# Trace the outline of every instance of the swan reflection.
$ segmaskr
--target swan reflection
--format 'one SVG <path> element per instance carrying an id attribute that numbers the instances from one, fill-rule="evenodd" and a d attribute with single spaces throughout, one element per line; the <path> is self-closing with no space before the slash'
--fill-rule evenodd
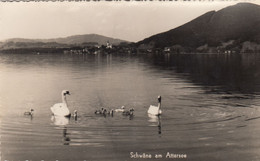
<path id="1" fill-rule="evenodd" d="M 160 114 L 159 116 L 148 114 L 149 120 L 148 121 L 152 124 L 149 126 L 157 126 L 158 128 L 158 134 L 159 134 L 163 133 L 161 131 L 161 118 Z"/>
<path id="2" fill-rule="evenodd" d="M 63 132 L 63 144 L 66 145 L 70 145 L 70 141 L 71 141 L 70 137 L 66 135 L 69 135 L 69 133 L 67 133 L 67 127 L 64 127 Z"/>
<path id="3" fill-rule="evenodd" d="M 70 137 L 67 135 L 71 135 L 67 132 L 67 127 L 65 126 L 69 124 L 69 119 L 68 117 L 58 116 L 52 116 L 51 119 L 52 122 L 60 128 L 58 129 L 62 128 L 62 137 L 63 145 L 70 145 L 70 141 L 71 141 Z"/>
<path id="4" fill-rule="evenodd" d="M 68 117 L 60 116 L 53 116 L 52 115 L 51 120 L 54 124 L 55 125 L 60 126 L 64 126 L 69 124 L 69 118 Z"/>

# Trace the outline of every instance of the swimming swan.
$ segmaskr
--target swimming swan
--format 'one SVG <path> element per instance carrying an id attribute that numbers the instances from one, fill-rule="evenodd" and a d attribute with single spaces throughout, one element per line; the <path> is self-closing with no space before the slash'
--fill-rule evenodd
<path id="1" fill-rule="evenodd" d="M 148 110 L 148 114 L 155 115 L 161 115 L 162 111 L 161 108 L 161 96 L 158 96 L 158 106 L 156 106 L 150 105 L 149 109 Z"/>
<path id="2" fill-rule="evenodd" d="M 66 95 L 70 95 L 69 91 L 67 90 L 63 90 L 62 93 L 62 103 L 57 103 L 55 104 L 50 108 L 54 116 L 59 116 L 70 117 L 71 115 L 71 114 L 68 108 L 66 97 Z"/>
<path id="3" fill-rule="evenodd" d="M 32 117 L 34 109 L 30 109 L 30 111 L 24 112 L 24 115 L 31 115 Z"/>

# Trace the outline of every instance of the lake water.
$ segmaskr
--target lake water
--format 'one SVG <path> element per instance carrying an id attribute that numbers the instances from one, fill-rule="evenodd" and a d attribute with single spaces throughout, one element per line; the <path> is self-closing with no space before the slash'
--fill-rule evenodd
<path id="1" fill-rule="evenodd" d="M 222 160 L 234 161 L 241 160 L 245 161 L 260 160 L 260 54 L 227 55 L 223 54 L 145 55 L 75 55 L 53 54 L 0 54 L 0 108 L 1 160 L 16 161 L 57 161 L 82 161 L 86 160 L 97 161 L 107 160 L 112 161 L 162 160 L 217 161 Z M 67 99 L 71 111 L 77 110 L 79 115 L 78 119 L 54 118 L 49 108 L 56 103 L 61 102 L 61 92 L 64 88 L 69 90 L 71 94 Z M 120 113 L 115 113 L 113 117 L 96 115 L 94 111 L 103 107 L 110 109 L 120 108 L 122 106 L 135 109 L 133 117 L 124 116 Z M 162 109 L 163 113 L 160 118 L 148 116 L 147 111 L 150 104 L 156 105 L 158 95 L 162 95 Z M 25 116 L 24 112 L 31 108 L 35 109 L 33 117 Z M 137 158 L 144 154 L 152 159 Z"/>

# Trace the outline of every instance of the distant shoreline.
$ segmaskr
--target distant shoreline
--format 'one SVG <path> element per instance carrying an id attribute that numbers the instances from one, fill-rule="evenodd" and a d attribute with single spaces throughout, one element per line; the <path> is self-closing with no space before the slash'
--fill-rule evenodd
<path id="1" fill-rule="evenodd" d="M 254 50 L 249 48 L 246 50 L 241 50 L 243 49 L 237 50 L 233 50 L 223 49 L 218 51 L 216 50 L 202 50 L 204 51 L 192 50 L 184 49 L 177 51 L 179 50 L 174 50 L 152 49 L 142 49 L 129 46 L 122 47 L 118 46 L 116 46 L 110 49 L 108 49 L 104 46 L 99 48 L 95 47 L 82 47 L 60 48 L 18 48 L 4 49 L 0 50 L 0 53 L 7 54 L 61 54 L 82 55 L 86 55 L 107 54 L 117 54 L 128 55 L 128 54 L 132 55 L 137 54 L 137 55 L 148 54 L 236 54 L 253 53 L 260 54 L 260 50 Z"/>

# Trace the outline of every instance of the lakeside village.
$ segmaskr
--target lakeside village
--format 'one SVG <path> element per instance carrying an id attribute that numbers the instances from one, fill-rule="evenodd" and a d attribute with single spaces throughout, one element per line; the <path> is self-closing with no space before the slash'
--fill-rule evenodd
<path id="1" fill-rule="evenodd" d="M 136 54 L 137 52 L 137 50 L 133 47 L 132 47 L 125 43 L 122 43 L 118 45 L 112 45 L 108 40 L 106 44 L 107 45 L 100 45 L 93 43 L 88 45 L 82 46 L 77 46 L 63 50 L 63 53 L 66 54 L 74 54 L 78 55 L 85 54 L 94 54 L 92 55 L 101 54 L 114 54 L 112 53 Z"/>
<path id="2" fill-rule="evenodd" d="M 179 45 L 175 45 L 171 47 L 158 48 L 148 47 L 143 47 L 142 45 L 139 47 L 135 47 L 137 46 L 130 44 L 111 45 L 108 41 L 106 46 L 103 46 L 105 45 L 99 46 L 100 45 L 81 47 L 76 47 L 68 49 L 63 51 L 64 54 L 79 54 L 77 55 L 84 54 L 119 54 L 117 53 L 124 54 L 153 54 L 151 53 L 160 54 L 175 54 L 196 53 L 208 53 L 229 54 L 250 53 L 260 53 L 260 46 L 258 45 L 252 44 L 249 42 L 244 43 L 242 47 L 241 48 L 235 47 L 236 48 L 222 47 L 208 47 L 206 46 L 200 47 L 196 49 L 185 48 Z"/>
<path id="3" fill-rule="evenodd" d="M 100 45 L 97 43 L 91 42 L 80 44 L 67 45 L 55 44 L 46 44 L 27 46 L 28 45 L 16 46 L 10 46 L 4 49 L 0 49 L 0 53 L 35 53 L 33 54 L 50 53 L 54 54 L 57 53 L 61 53 L 75 55 L 81 55 L 86 54 L 90 55 L 103 54 L 128 54 L 132 55 L 137 54 L 175 54 L 198 53 L 208 53 L 229 54 L 252 53 L 260 53 L 260 45 L 256 43 L 247 41 L 241 44 L 235 44 L 233 40 L 227 43 L 223 43 L 219 46 L 215 47 L 211 47 L 206 44 L 197 48 L 184 47 L 180 45 L 176 45 L 169 47 L 156 47 L 149 45 L 143 45 L 145 44 L 138 45 L 134 43 L 130 43 L 124 42 L 117 45 L 113 45 L 107 41 L 106 45 Z"/>
<path id="4" fill-rule="evenodd" d="M 233 41 L 227 42 L 229 43 L 224 43 L 220 46 L 216 47 L 210 47 L 207 45 L 202 46 L 195 49 L 182 47 L 181 45 L 175 45 L 170 47 L 158 48 L 153 47 L 145 45 L 141 45 L 137 47 L 136 44 L 122 43 L 118 45 L 112 45 L 108 40 L 106 45 L 97 45 L 99 44 L 84 46 L 85 47 L 80 46 L 71 48 L 64 50 L 63 51 L 64 54 L 97 54 L 150 54 L 154 53 L 155 54 L 175 54 L 196 53 L 208 53 L 229 54 L 250 53 L 260 53 L 260 45 L 250 42 L 245 42 L 241 45 L 239 47 L 236 43 L 236 45 L 234 45 Z"/>

